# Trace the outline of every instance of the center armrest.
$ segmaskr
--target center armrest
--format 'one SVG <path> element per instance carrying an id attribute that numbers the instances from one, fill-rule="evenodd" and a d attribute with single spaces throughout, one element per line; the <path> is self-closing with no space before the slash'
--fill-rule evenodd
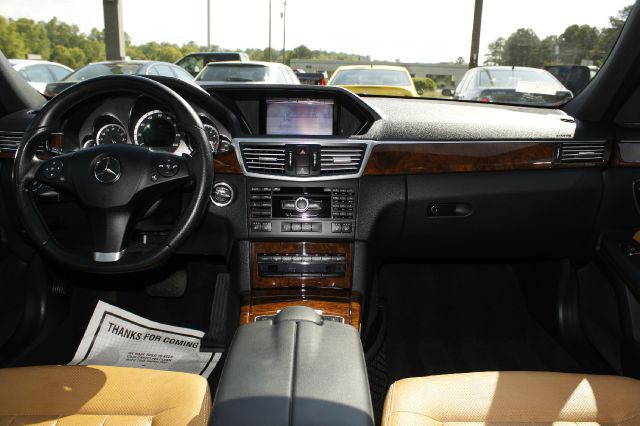
<path id="1" fill-rule="evenodd" d="M 235 336 L 226 360 L 214 402 L 211 423 L 217 425 L 355 425 L 373 425 L 372 407 L 363 352 L 358 333 L 352 326 L 324 320 L 311 309 L 306 307 L 286 308 L 272 320 L 257 322 L 240 327 Z"/>

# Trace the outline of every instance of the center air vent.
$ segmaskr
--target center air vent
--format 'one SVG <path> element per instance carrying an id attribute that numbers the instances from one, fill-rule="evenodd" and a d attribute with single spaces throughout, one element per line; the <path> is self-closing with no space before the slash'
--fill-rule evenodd
<path id="1" fill-rule="evenodd" d="M 273 175 L 283 175 L 285 172 L 285 147 L 274 145 L 251 145 L 243 144 L 241 150 L 246 170 L 249 172 Z"/>
<path id="2" fill-rule="evenodd" d="M 0 131 L 0 152 L 5 153 L 15 154 L 21 142 L 23 136 L 23 132 L 4 131 Z"/>
<path id="3" fill-rule="evenodd" d="M 357 146 L 352 145 L 348 146 L 323 146 L 321 149 L 321 175 L 353 174 L 357 174 L 361 167 L 365 150 L 363 146 Z"/>
<path id="4" fill-rule="evenodd" d="M 559 161 L 563 163 L 603 163 L 606 159 L 606 141 L 598 141 L 596 142 L 563 142 L 561 145 L 558 157 Z"/>

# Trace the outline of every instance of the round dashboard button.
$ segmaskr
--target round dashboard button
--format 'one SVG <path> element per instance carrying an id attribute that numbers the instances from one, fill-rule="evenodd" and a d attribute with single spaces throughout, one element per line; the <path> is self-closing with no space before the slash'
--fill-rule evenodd
<path id="1" fill-rule="evenodd" d="M 295 208 L 297 212 L 303 213 L 307 211 L 309 207 L 309 200 L 304 197 L 300 197 L 296 199 L 295 204 Z"/>

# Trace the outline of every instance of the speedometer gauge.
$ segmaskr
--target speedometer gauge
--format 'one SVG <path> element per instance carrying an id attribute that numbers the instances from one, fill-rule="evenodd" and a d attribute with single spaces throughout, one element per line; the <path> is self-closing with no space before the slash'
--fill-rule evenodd
<path id="1" fill-rule="evenodd" d="M 108 124 L 101 127 L 98 131 L 96 135 L 96 139 L 97 145 L 118 144 L 127 144 L 127 136 L 126 131 L 121 125 L 117 124 Z"/>
<path id="2" fill-rule="evenodd" d="M 206 134 L 213 153 L 216 154 L 218 151 L 220 144 L 220 136 L 218 130 L 212 125 L 208 124 L 204 124 L 204 129 Z"/>
<path id="3" fill-rule="evenodd" d="M 176 126 L 173 118 L 165 112 L 158 110 L 153 110 L 143 115 L 138 121 L 134 129 L 134 140 L 136 144 L 151 147 L 169 147 L 178 145 L 180 138 L 180 134 Z"/>

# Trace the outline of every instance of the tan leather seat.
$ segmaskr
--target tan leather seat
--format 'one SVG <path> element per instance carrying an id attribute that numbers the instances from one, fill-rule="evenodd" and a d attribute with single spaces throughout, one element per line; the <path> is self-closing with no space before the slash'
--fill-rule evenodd
<path id="1" fill-rule="evenodd" d="M 132 368 L 97 366 L 39 366 L 32 367 L 0 369 L 0 426 L 29 425 L 54 425 L 58 426 L 77 425 L 206 425 L 209 418 L 211 400 L 207 381 L 199 376 L 191 374 Z"/>
<path id="2" fill-rule="evenodd" d="M 456 374 L 405 379 L 394 383 L 387 394 L 382 421 L 383 426 L 483 425 L 487 424 L 514 425 L 524 424 L 529 425 L 539 424 L 568 425 L 618 425 L 623 426 L 640 425 L 640 381 L 624 377 L 534 372 L 485 372 L 481 373 Z"/>

